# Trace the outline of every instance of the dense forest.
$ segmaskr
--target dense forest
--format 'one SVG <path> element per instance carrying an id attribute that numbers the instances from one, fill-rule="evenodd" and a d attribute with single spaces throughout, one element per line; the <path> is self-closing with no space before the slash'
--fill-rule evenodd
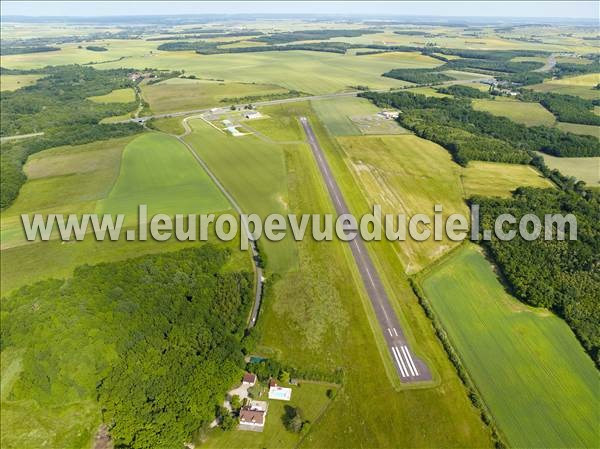
<path id="1" fill-rule="evenodd" d="M 319 40 L 325 40 L 338 37 L 356 37 L 367 34 L 371 34 L 380 32 L 376 30 L 358 29 L 336 30 L 334 29 L 330 30 L 323 29 L 319 30 L 307 30 L 276 33 L 251 39 L 252 41 L 259 42 L 263 42 L 271 44 L 284 44 L 296 41 Z"/>
<path id="2" fill-rule="evenodd" d="M 0 55 L 6 56 L 9 55 L 27 54 L 34 53 L 39 53 L 56 51 L 60 51 L 60 47 L 50 46 L 12 46 L 2 45 L 0 48 Z"/>
<path id="3" fill-rule="evenodd" d="M 74 66 L 48 67 L 42 71 L 18 72 L 22 73 L 43 73 L 44 77 L 34 84 L 17 90 L 0 93 L 0 136 L 7 136 L 43 132 L 44 136 L 23 140 L 3 143 L 0 148 L 1 159 L 0 174 L 0 208 L 4 209 L 12 203 L 26 178 L 21 169 L 28 156 L 42 150 L 61 145 L 81 144 L 94 141 L 134 134 L 144 130 L 134 123 L 106 125 L 98 123 L 105 117 L 123 115 L 135 109 L 138 103 L 97 103 L 87 100 L 88 97 L 107 94 L 113 90 L 126 87 L 132 87 L 132 82 L 126 77 L 130 70 L 123 69 L 98 71 L 91 68 L 73 65 Z"/>
<path id="4" fill-rule="evenodd" d="M 438 88 L 436 89 L 438 92 L 454 96 L 454 97 L 473 98 L 489 98 L 492 96 L 486 91 L 482 91 L 476 88 L 471 87 L 463 85 L 450 85 L 452 86 Z"/>
<path id="5" fill-rule="evenodd" d="M 445 74 L 427 69 L 393 69 L 381 75 L 382 76 L 406 81 L 421 85 L 430 84 L 438 84 L 445 81 L 453 80 L 453 78 Z"/>
<path id="6" fill-rule="evenodd" d="M 600 155 L 600 141 L 592 136 L 581 136 L 544 126 L 527 127 L 505 118 L 481 111 L 476 111 L 471 107 L 470 100 L 465 98 L 437 98 L 405 92 L 382 93 L 366 92 L 358 95 L 372 100 L 379 107 L 392 107 L 402 111 L 398 119 L 401 125 L 413 131 L 419 136 L 440 144 L 450 151 L 456 162 L 465 165 L 471 160 L 480 160 L 516 163 L 528 163 L 532 157 L 531 152 L 540 151 L 556 156 L 568 157 Z"/>
<path id="7" fill-rule="evenodd" d="M 241 342 L 252 299 L 252 273 L 222 271 L 229 257 L 228 251 L 208 245 L 199 248 L 77 268 L 72 279 L 42 281 L 20 289 L 1 301 L 3 323 L 1 334 L 2 350 L 12 348 L 21 350 L 23 370 L 6 400 L 32 400 L 45 409 L 48 416 L 58 420 L 61 406 L 82 401 L 97 401 L 116 447 L 138 449 L 180 448 L 198 428 L 214 420 L 216 406 L 222 402 L 225 392 L 239 380 L 244 365 Z M 57 448 L 66 442 L 54 442 Z"/>
<path id="8" fill-rule="evenodd" d="M 573 188 L 563 190 L 547 189 L 519 188 L 511 199 L 480 197 L 472 198 L 471 203 L 480 205 L 482 228 L 492 229 L 495 218 L 501 214 L 510 213 L 519 220 L 524 214 L 534 214 L 543 219 L 544 214 L 574 214 L 577 219 L 577 241 L 539 240 L 527 241 L 518 236 L 511 241 L 501 241 L 494 237 L 489 241 L 482 242 L 499 266 L 507 281 L 513 294 L 523 301 L 534 306 L 548 307 L 566 320 L 595 361 L 600 367 L 600 302 L 598 296 L 600 289 L 600 193 L 596 191 L 579 191 Z M 541 236 L 546 231 L 542 225 Z"/>

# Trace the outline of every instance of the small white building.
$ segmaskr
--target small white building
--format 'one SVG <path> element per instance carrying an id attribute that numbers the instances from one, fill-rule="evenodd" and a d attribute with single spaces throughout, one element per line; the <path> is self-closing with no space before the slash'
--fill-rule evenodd
<path id="1" fill-rule="evenodd" d="M 269 399 L 286 401 L 290 401 L 292 392 L 292 389 L 278 386 L 271 386 L 268 395 Z"/>
<path id="2" fill-rule="evenodd" d="M 382 111 L 378 114 L 381 116 L 387 119 L 394 119 L 398 118 L 399 114 L 399 111 Z"/>
<path id="3" fill-rule="evenodd" d="M 253 110 L 249 110 L 244 112 L 244 118 L 247 119 L 257 119 L 262 117 L 262 115 L 260 112 Z"/>

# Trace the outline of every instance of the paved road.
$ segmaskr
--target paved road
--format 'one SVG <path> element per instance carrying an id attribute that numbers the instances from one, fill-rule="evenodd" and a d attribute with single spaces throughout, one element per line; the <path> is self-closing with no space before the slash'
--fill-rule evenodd
<path id="1" fill-rule="evenodd" d="M 197 116 L 192 116 L 184 119 L 182 123 L 185 130 L 184 134 L 178 136 L 172 135 L 180 141 L 190 152 L 194 158 L 201 166 L 215 184 L 227 199 L 241 218 L 243 213 L 242 209 L 232 196 L 204 161 L 197 153 L 192 146 L 183 139 L 192 132 L 188 122 L 191 119 L 197 119 L 201 117 Z M 256 242 L 249 240 L 255 267 L 255 280 L 256 284 L 254 304 L 249 319 L 247 328 L 250 329 L 254 327 L 256 323 L 260 309 L 262 297 L 263 285 L 263 272 L 258 262 L 258 251 Z M 249 227 L 247 222 L 241 221 L 246 230 L 246 235 L 250 235 Z"/>
<path id="2" fill-rule="evenodd" d="M 552 70 L 556 65 L 557 61 L 556 60 L 556 56 L 553 54 L 548 57 L 548 58 L 544 66 L 538 69 L 534 70 L 536 72 L 548 72 Z"/>
<path id="3" fill-rule="evenodd" d="M 125 120 L 115 123 L 123 123 L 132 121 L 142 123 L 148 120 L 154 119 L 176 117 L 184 116 L 192 114 L 200 114 L 210 112 L 218 115 L 230 112 L 230 106 L 224 106 L 220 105 L 201 109 L 182 111 L 139 117 Z M 351 97 L 356 96 L 362 92 L 356 91 L 351 92 L 346 92 L 308 96 L 294 97 L 282 99 L 257 102 L 251 103 L 256 107 L 297 102 L 303 101 L 320 100 L 339 97 Z M 431 87 L 437 87 L 446 85 L 483 82 L 482 81 L 493 79 L 492 77 L 483 77 L 478 79 L 466 80 L 453 80 L 430 86 Z M 418 87 L 417 84 L 400 88 L 395 90 L 408 89 L 414 87 Z M 390 89 L 382 89 L 380 90 L 371 90 L 371 92 L 390 92 Z M 237 108 L 241 108 L 245 105 L 236 105 Z"/>
<path id="4" fill-rule="evenodd" d="M 358 237 L 349 242 L 353 256 L 357 265 L 384 337 L 389 353 L 401 382 L 414 382 L 431 380 L 431 374 L 426 364 L 412 353 L 410 349 L 397 317 L 362 239 Z M 306 117 L 299 117 L 307 137 L 318 166 L 325 181 L 328 190 L 338 215 L 348 214 L 349 210 L 321 149 L 314 133 Z"/>

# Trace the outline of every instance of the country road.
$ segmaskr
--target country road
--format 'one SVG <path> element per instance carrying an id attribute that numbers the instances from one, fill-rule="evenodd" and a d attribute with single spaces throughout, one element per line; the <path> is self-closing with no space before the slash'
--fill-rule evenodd
<path id="1" fill-rule="evenodd" d="M 246 231 L 246 235 L 250 235 L 248 223 L 242 220 L 243 213 L 242 209 L 233 197 L 227 190 L 214 173 L 210 169 L 204 160 L 198 154 L 191 145 L 183 139 L 193 131 L 187 122 L 192 119 L 201 119 L 201 116 L 191 116 L 185 118 L 182 122 L 185 132 L 181 135 L 175 135 L 162 132 L 173 137 L 174 137 L 185 146 L 199 164 L 230 203 L 234 209 L 240 216 L 242 224 Z M 250 329 L 254 327 L 256 323 L 260 309 L 262 299 L 263 283 L 263 270 L 259 265 L 258 250 L 256 242 L 250 239 L 250 246 L 252 253 L 254 266 L 256 286 L 255 293 L 255 297 L 247 328 Z"/>
<path id="2" fill-rule="evenodd" d="M 148 120 L 166 118 L 185 116 L 192 114 L 200 114 L 210 112 L 217 114 L 222 114 L 230 111 L 230 106 L 218 105 L 199 109 L 158 114 L 133 118 L 114 123 L 137 122 L 142 123 Z M 257 102 L 253 102 L 252 106 L 257 107 L 290 103 L 304 101 L 321 100 L 339 97 L 351 97 L 356 96 L 363 91 L 354 91 L 350 92 L 346 92 L 318 95 L 293 97 L 282 99 Z M 484 77 L 480 78 L 467 80 L 455 80 L 447 81 L 427 87 L 435 87 L 447 85 L 473 83 L 478 83 L 484 81 L 494 79 L 491 77 Z M 395 90 L 409 89 L 415 87 L 420 87 L 417 85 L 409 85 Z M 370 92 L 390 92 L 390 89 L 381 89 L 379 90 L 370 90 Z M 241 108 L 245 105 L 234 105 L 238 108 Z"/>
<path id="3" fill-rule="evenodd" d="M 426 364 L 412 353 L 407 340 L 402 330 L 394 309 L 391 304 L 380 279 L 362 239 L 358 236 L 349 242 L 351 250 L 382 332 L 391 358 L 401 382 L 414 382 L 431 380 L 432 376 Z M 306 117 L 299 117 L 306 134 L 314 156 L 338 215 L 350 213 L 337 183 L 309 122 Z"/>

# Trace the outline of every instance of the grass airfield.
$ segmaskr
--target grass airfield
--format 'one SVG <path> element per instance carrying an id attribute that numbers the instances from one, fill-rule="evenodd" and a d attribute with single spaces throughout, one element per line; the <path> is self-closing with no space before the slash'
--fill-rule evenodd
<path id="1" fill-rule="evenodd" d="M 593 445 L 594 410 L 598 410 L 598 375 L 565 323 L 543 311 L 531 310 L 506 294 L 481 254 L 468 245 L 458 248 L 454 242 L 383 242 L 367 245 L 410 341 L 434 371 L 434 382 L 419 389 L 401 386 L 381 345 L 378 327 L 346 244 L 286 240 L 260 243 L 266 257 L 268 281 L 258 326 L 259 352 L 292 365 L 330 372 L 342 367 L 345 381 L 332 402 L 326 400 L 324 385 L 308 385 L 294 398 L 312 422 L 310 432 L 300 437 L 285 431 L 278 420 L 283 410 L 279 403 L 271 411 L 264 434 L 213 431 L 204 447 L 399 447 L 491 447 L 490 437 L 408 283 L 408 274 L 417 274 L 507 440 L 515 447 L 553 447 Z M 529 166 L 476 162 L 463 169 L 453 162 L 445 149 L 408 133 L 392 121 L 369 128 L 362 119 L 380 110 L 363 99 L 346 97 L 263 107 L 264 119 L 240 122 L 249 135 L 235 139 L 200 120 L 191 120 L 192 133 L 185 138 L 248 213 L 326 213 L 334 210 L 296 117 L 308 116 L 351 208 L 356 215 L 369 212 L 371 203 L 383 204 L 385 212 L 432 212 L 435 202 L 445 205 L 445 213 L 466 212 L 465 199 L 474 194 L 507 197 L 517 186 L 553 187 Z M 138 203 L 150 204 L 150 213 L 230 212 L 230 205 L 183 145 L 170 136 L 152 132 L 135 137 L 53 149 L 31 156 L 25 168 L 28 180 L 14 205 L 1 213 L 3 294 L 40 278 L 70 276 L 76 266 L 177 249 L 193 243 L 169 242 L 70 242 L 26 243 L 21 234 L 18 214 L 45 211 L 72 213 L 96 212 L 125 213 L 134 218 Z M 158 41 L 123 39 L 61 45 L 59 52 L 2 56 L 3 68 L 39 68 L 51 64 L 91 63 L 97 69 L 122 67 L 182 70 L 201 79 L 173 79 L 142 87 L 142 95 L 156 114 L 221 105 L 224 98 L 280 94 L 292 89 L 315 95 L 354 90 L 360 85 L 375 89 L 406 87 L 409 83 L 379 76 L 392 68 L 435 68 L 442 61 L 416 53 L 393 52 L 361 56 L 302 51 L 229 54 L 205 56 L 190 52 L 157 51 Z M 19 448 L 40 447 L 44 441 L 67 441 L 75 447 L 89 447 L 89 432 L 100 420 L 94 403 L 69 404 L 62 410 L 47 410 L 34 403 L 10 403 L 6 394 L 19 370 L 19 353 L 2 351 L 2 427 L 25 433 L 36 423 L 36 437 L 18 441 Z M 519 34 L 498 36 L 485 28 L 479 36 L 466 36 L 451 27 L 428 27 L 440 46 L 477 49 L 531 49 L 596 51 L 578 35 L 555 40 L 542 28 L 544 43 L 515 41 Z M 550 124 L 549 112 L 535 104 L 476 100 L 477 107 L 528 125 Z M 546 82 L 533 88 L 594 98 L 594 75 Z M 396 34 L 387 28 L 380 33 L 335 41 L 414 45 L 432 38 Z M 550 158 L 547 165 L 593 183 L 589 161 Z M 69 26 L 11 29 L 12 35 L 59 35 L 71 32 Z M 36 75 L 2 75 L 2 90 L 12 90 L 37 81 Z M 136 99 L 131 88 L 89 99 L 98 102 L 124 102 Z M 153 121 L 153 127 L 168 133 L 182 134 L 181 117 Z M 252 269 L 248 253 L 239 252 L 231 243 L 236 264 Z M 277 25 L 283 30 L 316 28 L 319 24 L 287 23 Z M 455 71 L 448 74 L 467 82 L 482 75 Z M 413 92 L 443 97 L 430 87 L 410 88 Z M 241 47 L 260 44 L 232 39 L 228 46 Z M 87 44 L 105 46 L 106 53 L 85 50 Z M 252 26 L 272 31 L 273 22 L 257 22 Z"/>

